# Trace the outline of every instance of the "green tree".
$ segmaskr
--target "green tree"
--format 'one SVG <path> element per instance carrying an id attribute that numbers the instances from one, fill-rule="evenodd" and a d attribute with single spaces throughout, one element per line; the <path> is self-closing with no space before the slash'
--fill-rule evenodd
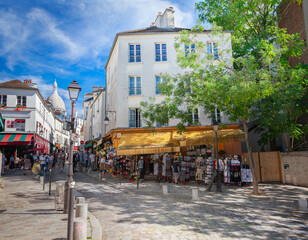
<path id="1" fill-rule="evenodd" d="M 245 1 L 207 0 L 197 4 L 197 9 L 200 13 L 200 18 L 213 24 L 213 30 L 209 33 L 209 37 L 220 40 L 216 42 L 218 55 L 208 52 L 205 43 L 199 41 L 198 34 L 205 30 L 199 24 L 191 30 L 193 32 L 183 31 L 176 41 L 175 47 L 177 51 L 177 61 L 180 67 L 184 69 L 185 73 L 174 76 L 165 75 L 165 82 L 159 86 L 166 99 L 156 105 L 151 98 L 149 102 L 142 102 L 143 116 L 148 126 L 152 126 L 154 122 L 167 123 L 170 118 L 180 119 L 178 126 L 180 131 L 184 131 L 187 124 L 192 124 L 191 113 L 195 106 L 201 106 L 207 114 L 211 114 L 215 108 L 225 112 L 233 122 L 239 120 L 243 123 L 250 164 L 254 180 L 256 176 L 248 135 L 248 129 L 247 122 L 256 116 L 257 111 L 253 111 L 268 99 L 274 99 L 278 92 L 282 94 L 292 85 L 301 90 L 299 94 L 295 94 L 294 99 L 299 99 L 304 91 L 306 83 L 304 79 L 305 70 L 299 68 L 291 69 L 286 60 L 288 56 L 300 56 L 302 44 L 299 40 L 297 35 L 288 35 L 285 30 L 276 28 L 277 14 L 271 14 L 277 11 L 277 5 L 281 1 Z M 233 29 L 232 38 L 233 58 L 230 51 L 228 35 L 224 30 Z M 187 53 L 183 46 L 189 46 L 195 44 L 195 51 Z M 253 194 L 259 194 L 258 185 L 256 179 L 253 183 Z M 277 2 L 272 6 L 266 6 L 266 2 Z"/>

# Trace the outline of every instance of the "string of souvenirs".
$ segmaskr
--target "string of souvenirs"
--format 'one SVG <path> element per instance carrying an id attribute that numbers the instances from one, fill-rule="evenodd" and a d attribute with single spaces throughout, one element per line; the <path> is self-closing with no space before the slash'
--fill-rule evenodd
<path id="1" fill-rule="evenodd" d="M 106 164 L 102 167 L 115 177 L 129 178 L 132 182 L 136 180 L 135 176 L 140 174 L 138 161 L 142 159 L 143 163 L 143 167 L 142 171 L 145 179 L 152 179 L 157 181 L 172 182 L 177 174 L 174 174 L 174 166 L 179 166 L 180 170 L 178 180 L 183 184 L 190 181 L 195 181 L 199 184 L 209 184 L 212 180 L 214 176 L 214 170 L 217 169 L 217 161 L 215 160 L 213 155 L 214 145 L 208 144 L 210 145 L 192 146 L 187 147 L 187 151 L 182 153 L 165 153 L 155 154 L 127 155 L 117 156 L 115 148 L 111 147 L 99 153 L 104 156 L 109 164 Z M 221 174 L 222 183 L 236 185 L 247 185 L 251 184 L 253 180 L 251 171 L 246 163 L 246 159 L 239 155 L 229 156 L 226 157 L 224 151 L 219 151 L 219 174 Z"/>

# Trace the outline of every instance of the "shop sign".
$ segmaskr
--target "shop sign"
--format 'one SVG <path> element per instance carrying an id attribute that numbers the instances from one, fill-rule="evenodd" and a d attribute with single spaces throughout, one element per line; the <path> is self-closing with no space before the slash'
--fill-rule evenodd
<path id="1" fill-rule="evenodd" d="M 71 140 L 75 142 L 76 142 L 79 136 L 78 133 L 73 133 L 72 136 Z"/>

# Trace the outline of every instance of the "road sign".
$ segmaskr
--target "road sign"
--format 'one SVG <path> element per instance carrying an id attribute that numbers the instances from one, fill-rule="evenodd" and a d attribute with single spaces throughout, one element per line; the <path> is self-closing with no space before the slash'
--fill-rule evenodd
<path id="1" fill-rule="evenodd" d="M 84 141 L 80 141 L 80 144 L 84 144 Z"/>

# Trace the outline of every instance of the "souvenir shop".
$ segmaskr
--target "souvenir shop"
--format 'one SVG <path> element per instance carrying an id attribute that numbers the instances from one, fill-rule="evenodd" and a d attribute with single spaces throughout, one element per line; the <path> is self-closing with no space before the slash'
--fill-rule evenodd
<path id="1" fill-rule="evenodd" d="M 222 131 L 218 135 L 218 162 L 215 160 L 217 156 L 215 149 L 213 133 L 211 130 L 190 132 L 180 135 L 175 132 L 151 133 L 127 134 L 115 135 L 119 139 L 110 139 L 104 148 L 104 152 L 107 158 L 111 160 L 112 164 L 109 171 L 115 177 L 123 177 L 128 178 L 134 181 L 134 177 L 137 173 L 138 164 L 138 160 L 142 157 L 144 161 L 144 178 L 159 181 L 172 181 L 172 166 L 174 161 L 178 161 L 180 166 L 180 177 L 179 181 L 183 184 L 190 181 L 195 181 L 200 184 L 208 184 L 214 179 L 214 171 L 218 166 L 222 182 L 226 184 L 237 185 L 243 184 L 247 185 L 252 182 L 251 172 L 243 159 L 241 149 L 241 143 L 244 139 L 243 131 L 236 129 L 227 129 Z"/>

